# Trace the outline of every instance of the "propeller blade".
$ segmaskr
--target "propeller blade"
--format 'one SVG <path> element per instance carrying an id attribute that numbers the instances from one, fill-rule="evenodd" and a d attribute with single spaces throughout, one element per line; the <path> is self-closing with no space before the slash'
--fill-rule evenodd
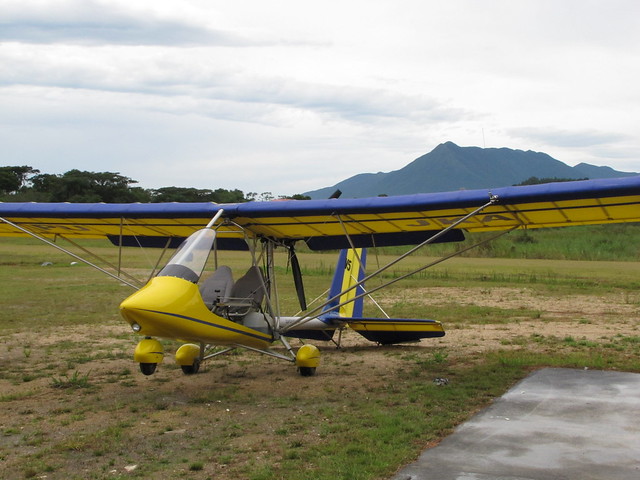
<path id="1" fill-rule="evenodd" d="M 300 304 L 301 310 L 306 310 L 307 306 L 301 269 L 296 253 L 292 245 L 289 248 L 289 262 L 291 266 L 294 282 L 295 287 L 298 298 Z"/>

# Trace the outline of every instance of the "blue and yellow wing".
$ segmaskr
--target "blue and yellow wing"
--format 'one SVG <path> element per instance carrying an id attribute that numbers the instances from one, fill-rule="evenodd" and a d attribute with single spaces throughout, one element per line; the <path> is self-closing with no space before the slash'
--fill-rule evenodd
<path id="1" fill-rule="evenodd" d="M 218 239 L 227 241 L 229 249 L 242 242 L 245 235 L 291 241 L 303 240 L 313 249 L 348 248 L 347 235 L 357 247 L 406 244 L 415 244 L 440 231 L 494 198 L 493 203 L 449 233 L 442 241 L 460 240 L 462 230 L 473 232 L 523 228 L 539 228 L 627 222 L 640 222 L 640 177 L 592 180 L 479 190 L 356 199 L 256 202 L 233 204 L 196 203 L 126 204 L 0 203 L 0 236 L 23 235 L 14 225 L 47 237 L 61 235 L 73 238 L 90 238 L 107 237 L 117 244 L 165 246 L 169 241 L 174 243 L 205 226 L 221 207 L 225 225 L 219 228 Z"/>

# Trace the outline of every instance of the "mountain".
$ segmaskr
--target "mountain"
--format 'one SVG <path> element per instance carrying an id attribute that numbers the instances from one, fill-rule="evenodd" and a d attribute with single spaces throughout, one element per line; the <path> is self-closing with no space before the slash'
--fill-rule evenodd
<path id="1" fill-rule="evenodd" d="M 583 163 L 572 167 L 544 153 L 500 148 L 461 147 L 451 142 L 447 142 L 437 146 L 434 150 L 416 159 L 401 169 L 389 172 L 369 173 L 358 174 L 332 186 L 304 193 L 314 199 L 328 198 L 336 189 L 342 190 L 342 198 L 356 198 L 383 195 L 396 195 L 467 189 L 490 188 L 514 185 L 532 177 L 545 178 L 579 179 L 590 178 L 609 178 L 639 175 L 637 173 L 616 171 L 609 167 L 601 167 Z"/>

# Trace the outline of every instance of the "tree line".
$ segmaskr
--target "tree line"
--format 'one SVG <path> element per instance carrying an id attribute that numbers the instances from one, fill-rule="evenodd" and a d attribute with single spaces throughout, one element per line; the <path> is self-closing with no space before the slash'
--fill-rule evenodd
<path id="1" fill-rule="evenodd" d="M 513 185 L 516 186 L 537 185 L 540 184 L 560 182 L 569 182 L 583 180 L 588 180 L 588 177 L 576 179 L 569 178 L 547 177 L 539 178 L 535 176 L 532 176 L 520 183 Z"/>
<path id="2" fill-rule="evenodd" d="M 257 193 L 253 192 L 245 193 L 238 189 L 230 190 L 219 188 L 214 190 L 171 186 L 154 189 L 146 189 L 136 186 L 137 181 L 113 172 L 91 172 L 74 169 L 61 174 L 42 173 L 31 166 L 2 166 L 0 170 L 0 201 L 11 202 L 26 202 L 119 203 L 200 202 L 237 203 L 257 200 L 264 201 L 276 199 L 270 192 Z M 309 199 L 305 195 L 298 194 L 291 196 L 281 196 L 276 198 L 285 199 Z"/>

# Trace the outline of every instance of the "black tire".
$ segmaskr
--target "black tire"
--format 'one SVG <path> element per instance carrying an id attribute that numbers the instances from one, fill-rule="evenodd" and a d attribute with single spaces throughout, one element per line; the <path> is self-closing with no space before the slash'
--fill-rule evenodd
<path id="1" fill-rule="evenodd" d="M 300 375 L 305 377 L 314 376 L 316 371 L 316 367 L 299 367 L 299 371 Z"/>
<path id="2" fill-rule="evenodd" d="M 153 374 L 156 371 L 157 363 L 140 363 L 140 370 L 143 374 L 148 376 Z"/>
<path id="3" fill-rule="evenodd" d="M 199 359 L 195 359 L 192 365 L 182 365 L 181 368 L 184 374 L 189 375 L 195 374 L 198 373 L 200 366 L 200 361 Z"/>

